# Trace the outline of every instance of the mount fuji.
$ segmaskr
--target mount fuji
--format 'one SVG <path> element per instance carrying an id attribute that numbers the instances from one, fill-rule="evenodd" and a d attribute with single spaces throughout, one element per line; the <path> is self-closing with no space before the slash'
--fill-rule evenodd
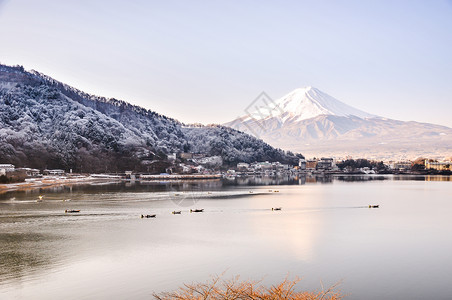
<path id="1" fill-rule="evenodd" d="M 313 87 L 297 88 L 276 101 L 272 101 L 264 92 L 245 110 L 246 114 L 224 125 L 246 132 L 262 139 L 273 146 L 302 153 L 308 157 L 323 156 L 344 157 L 348 156 L 387 160 L 412 159 L 419 157 L 429 157 L 444 158 L 452 155 L 452 129 L 445 126 L 409 121 L 409 122 L 390 119 L 375 115 L 350 106 L 323 92 Z"/>

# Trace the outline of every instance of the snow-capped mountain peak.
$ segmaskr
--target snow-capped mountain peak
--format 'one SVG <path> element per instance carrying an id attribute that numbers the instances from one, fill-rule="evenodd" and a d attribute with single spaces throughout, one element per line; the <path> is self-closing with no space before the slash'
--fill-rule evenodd
<path id="1" fill-rule="evenodd" d="M 367 118 L 376 117 L 376 116 L 352 107 L 319 90 L 315 87 L 307 86 L 309 87 L 295 89 L 275 102 L 277 106 L 283 114 L 290 118 L 296 118 L 297 121 L 316 117 L 320 115 L 349 116 L 356 116 L 362 118 Z"/>
<path id="2" fill-rule="evenodd" d="M 282 123 L 288 121 L 295 122 L 312 118 L 322 115 L 329 115 L 345 117 L 354 116 L 361 118 L 371 118 L 378 117 L 350 106 L 342 102 L 312 86 L 296 89 L 274 102 L 265 100 L 260 103 L 256 103 L 253 110 L 242 120 L 268 120 L 276 117 Z"/>
<path id="3" fill-rule="evenodd" d="M 414 158 L 430 154 L 450 156 L 452 129 L 438 125 L 414 122 L 405 122 L 376 116 L 350 106 L 313 87 L 297 88 L 276 101 L 272 101 L 265 93 L 252 103 L 254 113 L 249 113 L 244 117 L 237 118 L 226 125 L 254 135 L 275 146 L 301 152 L 311 157 L 328 156 L 338 156 L 343 157 L 351 155 L 368 158 L 388 160 Z"/>

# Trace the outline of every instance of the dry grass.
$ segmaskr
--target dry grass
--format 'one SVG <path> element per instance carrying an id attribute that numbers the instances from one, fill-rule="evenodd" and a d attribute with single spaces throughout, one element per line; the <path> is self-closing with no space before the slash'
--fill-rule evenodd
<path id="1" fill-rule="evenodd" d="M 230 300 L 237 299 L 252 300 L 256 299 L 273 300 L 281 299 L 300 300 L 335 300 L 344 298 L 341 294 L 335 290 L 338 284 L 334 285 L 326 290 L 322 288 L 322 291 L 306 292 L 308 291 L 297 292 L 295 288 L 300 279 L 290 280 L 287 278 L 278 285 L 274 285 L 268 288 L 263 286 L 260 281 L 241 281 L 238 275 L 230 280 L 225 280 L 218 276 L 214 276 L 212 280 L 205 283 L 198 283 L 186 284 L 177 291 L 154 294 L 155 299 L 160 300 L 174 300 L 178 299 L 183 300 L 187 299 L 208 300 Z"/>

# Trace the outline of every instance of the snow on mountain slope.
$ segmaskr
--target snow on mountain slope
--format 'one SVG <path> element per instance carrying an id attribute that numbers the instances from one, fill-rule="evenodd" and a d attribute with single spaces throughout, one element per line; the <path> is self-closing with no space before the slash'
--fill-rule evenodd
<path id="1" fill-rule="evenodd" d="M 362 118 L 371 118 L 378 117 L 350 106 L 321 91 L 316 88 L 308 86 L 310 87 L 300 88 L 296 89 L 274 102 L 261 103 L 264 105 L 257 106 L 254 111 L 251 112 L 249 116 L 243 117 L 248 120 L 253 119 L 260 120 L 278 117 L 282 123 L 289 122 L 294 122 L 312 118 L 320 115 L 349 116 L 354 116 Z"/>
<path id="2" fill-rule="evenodd" d="M 391 159 L 399 157 L 408 158 L 425 155 L 452 155 L 452 129 L 444 126 L 415 122 L 406 122 L 379 117 L 352 107 L 340 101 L 313 87 L 308 87 L 295 90 L 274 102 L 268 101 L 261 101 L 262 105 L 255 105 L 255 111 L 224 125 L 255 135 L 274 146 L 293 151 L 300 151 L 308 156 L 338 156 L 343 157 L 349 155 L 380 159 L 380 158 Z"/>
<path id="3" fill-rule="evenodd" d="M 154 162 L 165 160 L 167 154 L 185 151 L 202 153 L 208 156 L 216 155 L 221 156 L 224 162 L 232 164 L 241 161 L 269 160 L 274 161 L 294 161 L 296 157 L 274 148 L 254 137 L 239 131 L 221 126 L 203 126 L 195 128 L 184 126 L 178 121 L 149 110 L 115 99 L 109 99 L 88 94 L 34 71 L 28 72 L 20 66 L 13 67 L 0 65 L 0 160 L 14 165 L 38 168 L 60 168 L 86 172 L 98 172 L 128 170 L 165 171 L 165 165 Z"/>

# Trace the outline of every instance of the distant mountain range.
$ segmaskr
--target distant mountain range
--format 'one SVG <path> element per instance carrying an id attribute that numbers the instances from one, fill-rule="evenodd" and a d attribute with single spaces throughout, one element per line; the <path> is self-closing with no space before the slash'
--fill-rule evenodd
<path id="1" fill-rule="evenodd" d="M 20 65 L 15 67 L 0 65 L 0 163 L 6 163 L 37 168 L 62 168 L 69 170 L 88 172 L 106 172 L 129 170 L 141 170 L 164 171 L 165 164 L 159 163 L 165 160 L 167 155 L 174 152 L 194 152 L 221 156 L 225 164 L 232 164 L 242 161 L 248 162 L 269 160 L 294 163 L 299 160 L 290 153 L 277 149 L 250 135 L 220 125 L 204 126 L 189 126 L 173 119 L 123 101 L 90 95 L 53 79 L 36 71 L 25 71 Z"/>
<path id="2" fill-rule="evenodd" d="M 452 129 L 448 127 L 426 123 L 398 121 L 374 115 L 352 107 L 313 87 L 306 87 L 297 89 L 274 102 L 267 99 L 253 104 L 254 108 L 242 116 L 224 125 L 252 134 L 257 137 L 261 138 L 269 144 L 289 150 L 303 153 L 308 157 L 330 156 L 337 157 L 344 157 L 349 156 L 383 160 L 400 159 L 413 159 L 417 157 L 452 157 Z"/>

